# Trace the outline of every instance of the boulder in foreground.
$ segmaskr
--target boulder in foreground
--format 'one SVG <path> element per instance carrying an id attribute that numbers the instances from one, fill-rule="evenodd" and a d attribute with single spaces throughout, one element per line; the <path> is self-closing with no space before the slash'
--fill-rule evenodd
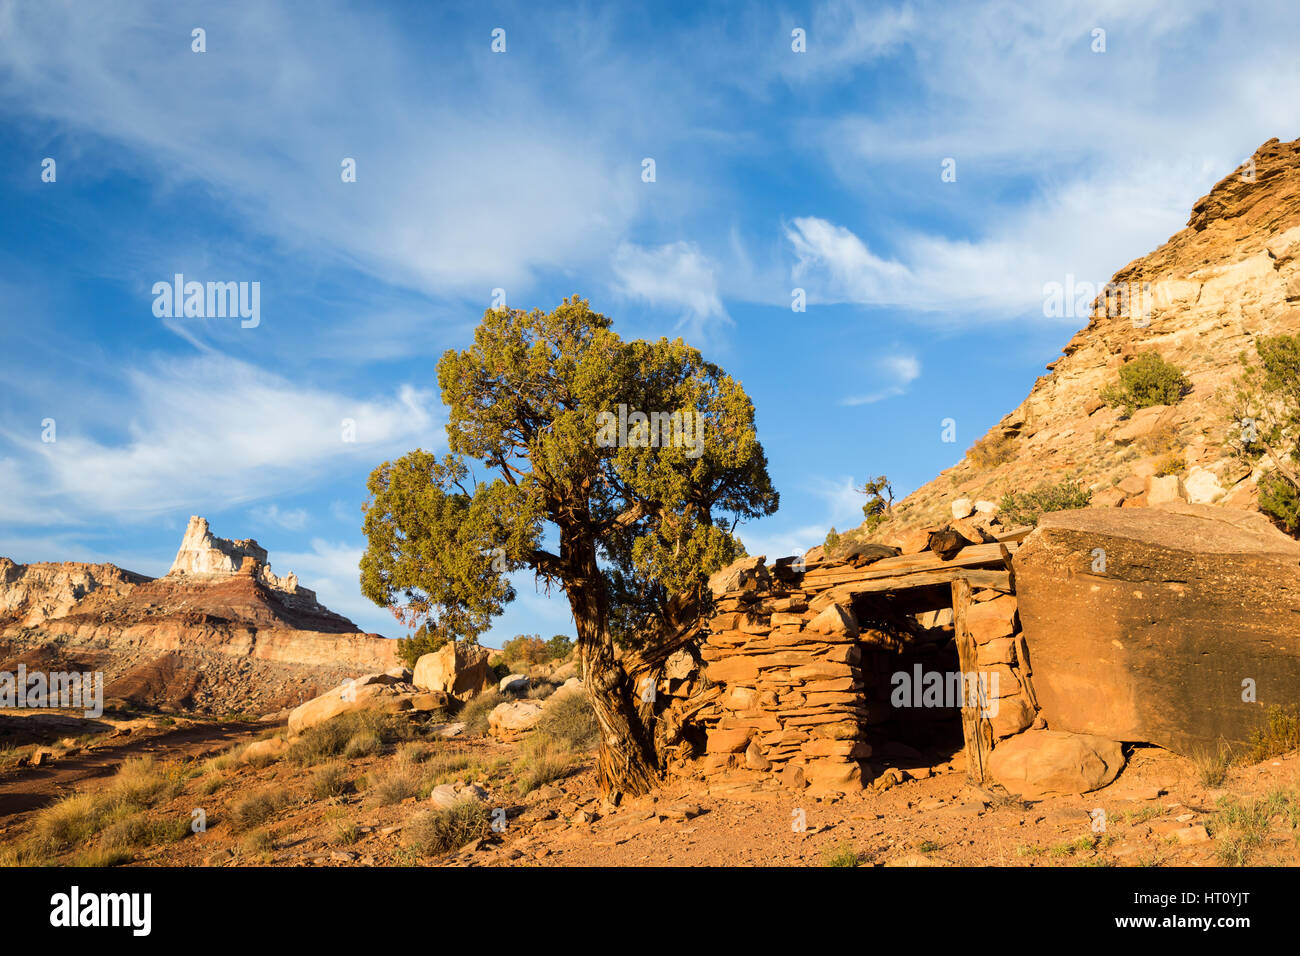
<path id="1" fill-rule="evenodd" d="M 1239 744 L 1249 740 L 1270 705 L 1300 700 L 1300 544 L 1278 531 L 1260 514 L 1204 505 L 1175 504 L 1161 509 L 1085 509 L 1044 515 L 1014 557 L 1019 614 L 1028 648 L 1034 688 L 1048 727 L 1123 741 L 1148 742 L 1185 755 L 1217 749 L 1220 740 Z"/>
<path id="2" fill-rule="evenodd" d="M 1125 762 L 1119 742 L 1101 737 L 1049 730 L 1027 732 L 998 743 L 989 757 L 988 767 L 990 775 L 1010 792 L 1019 796 L 1033 799 L 1049 794 L 1080 794 L 1104 787 L 1114 780 Z"/>

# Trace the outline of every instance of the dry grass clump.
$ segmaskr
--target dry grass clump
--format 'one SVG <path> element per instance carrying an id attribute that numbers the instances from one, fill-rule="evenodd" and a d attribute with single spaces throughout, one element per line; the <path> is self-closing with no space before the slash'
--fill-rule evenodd
<path id="1" fill-rule="evenodd" d="M 372 803 L 383 806 L 399 803 L 407 798 L 417 796 L 425 782 L 424 774 L 419 766 L 403 762 L 395 762 L 393 766 L 377 772 L 371 776 L 366 796 Z"/>
<path id="2" fill-rule="evenodd" d="M 457 849 L 474 840 L 488 836 L 490 832 L 489 814 L 483 804 L 476 800 L 467 800 L 442 809 L 430 810 L 415 816 L 407 825 L 403 832 L 403 843 L 422 855 L 437 855 Z"/>
<path id="3" fill-rule="evenodd" d="M 520 748 L 520 756 L 513 766 L 518 778 L 516 784 L 519 794 L 523 796 L 544 785 L 566 776 L 574 765 L 570 750 L 564 745 L 546 736 L 534 735 L 524 740 Z"/>
<path id="4" fill-rule="evenodd" d="M 31 832 L 25 839 L 7 849 L 4 862 L 18 866 L 52 862 L 59 854 L 80 848 L 86 865 L 109 865 L 129 859 L 131 851 L 145 845 L 182 838 L 189 830 L 188 818 L 151 824 L 143 815 L 144 811 L 180 792 L 184 782 L 199 769 L 193 765 L 161 764 L 148 756 L 127 759 L 109 784 L 99 790 L 69 795 L 34 814 Z"/>
<path id="5" fill-rule="evenodd" d="M 585 693 L 568 692 L 551 701 L 543 712 L 536 728 L 536 733 L 561 743 L 574 750 L 587 751 L 598 745 L 600 740 L 600 730 L 590 701 Z"/>
<path id="6" fill-rule="evenodd" d="M 1203 785 L 1209 787 L 1218 787 L 1226 780 L 1228 772 L 1233 762 L 1233 754 L 1230 747 L 1221 740 L 1216 750 L 1202 749 L 1193 752 L 1190 756 L 1197 780 Z"/>
<path id="7" fill-rule="evenodd" d="M 1252 737 L 1250 748 L 1243 757 L 1245 762 L 1254 763 L 1270 759 L 1300 748 L 1300 706 L 1296 705 L 1285 707 L 1275 705 L 1268 710 L 1264 725 L 1255 731 Z"/>
<path id="8" fill-rule="evenodd" d="M 465 704 L 458 716 L 459 720 L 465 723 L 465 733 L 471 735 L 482 736 L 489 730 L 488 717 L 492 710 L 507 699 L 498 691 L 491 689 L 474 697 Z"/>
<path id="9" fill-rule="evenodd" d="M 351 711 L 304 730 L 290 747 L 285 756 L 290 762 L 302 766 L 311 766 L 341 755 L 351 759 L 378 753 L 385 745 L 409 738 L 412 732 L 408 721 L 372 711 Z"/>
<path id="10" fill-rule="evenodd" d="M 244 832 L 259 826 L 272 817 L 289 802 L 290 798 L 284 791 L 276 788 L 268 788 L 256 792 L 238 801 L 231 806 L 229 821 L 232 831 L 236 833 Z"/>
<path id="11" fill-rule="evenodd" d="M 314 774 L 311 783 L 311 793 L 318 799 L 326 799 L 342 795 L 352 788 L 352 783 L 348 776 L 346 765 L 340 762 L 333 762 L 320 767 Z"/>
<path id="12" fill-rule="evenodd" d="M 1003 432 L 991 432 L 974 443 L 967 453 L 968 460 L 978 469 L 989 469 L 1013 460 L 1016 456 L 1016 440 Z"/>

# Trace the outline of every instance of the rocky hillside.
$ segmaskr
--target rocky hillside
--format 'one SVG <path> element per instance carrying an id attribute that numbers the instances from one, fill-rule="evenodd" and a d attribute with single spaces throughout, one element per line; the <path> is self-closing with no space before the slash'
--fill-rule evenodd
<path id="1" fill-rule="evenodd" d="M 1093 505 L 1142 505 L 1153 475 L 1177 476 L 1176 493 L 1192 502 L 1253 509 L 1259 475 L 1228 455 L 1223 446 L 1230 422 L 1220 403 L 1223 390 L 1240 371 L 1239 354 L 1252 354 L 1256 336 L 1300 332 L 1300 140 L 1284 144 L 1275 139 L 1263 144 L 1246 164 L 1223 179 L 1193 207 L 1187 226 L 1150 254 L 1118 270 L 1112 281 L 1117 291 L 1092 301 L 1090 322 L 1078 331 L 1021 403 L 970 449 L 964 459 L 906 498 L 873 537 L 888 539 L 903 530 L 948 521 L 955 498 L 992 500 L 1047 480 L 1075 479 L 1093 490 Z M 1117 382 L 1119 368 L 1138 353 L 1153 350 L 1185 371 L 1191 389 L 1177 404 L 1144 409 L 1127 419 L 1101 398 L 1102 389 Z"/>
<path id="2" fill-rule="evenodd" d="M 212 535 L 204 518 L 192 517 L 172 570 L 155 580 L 108 564 L 18 564 L 0 557 L 0 670 L 14 670 L 19 663 L 44 671 L 104 671 L 107 696 L 138 704 L 209 713 L 265 713 L 304 701 L 354 675 L 394 667 L 396 642 L 362 632 L 350 621 L 319 604 L 314 593 L 298 585 L 295 575 L 275 576 L 256 541 L 229 541 Z"/>

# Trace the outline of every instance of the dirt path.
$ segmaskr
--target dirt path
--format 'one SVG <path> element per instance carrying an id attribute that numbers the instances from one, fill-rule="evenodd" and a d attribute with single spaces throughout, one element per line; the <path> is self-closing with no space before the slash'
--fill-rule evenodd
<path id="1" fill-rule="evenodd" d="M 223 750 L 240 740 L 250 740 L 273 725 L 244 722 L 195 723 L 194 724 L 156 733 L 141 733 L 114 739 L 88 750 L 65 756 L 43 766 L 19 768 L 0 777 L 0 827 L 10 824 L 15 816 L 44 806 L 74 790 L 93 789 L 93 781 L 110 776 L 131 756 L 154 755 L 167 759 L 181 759 L 206 755 Z"/>

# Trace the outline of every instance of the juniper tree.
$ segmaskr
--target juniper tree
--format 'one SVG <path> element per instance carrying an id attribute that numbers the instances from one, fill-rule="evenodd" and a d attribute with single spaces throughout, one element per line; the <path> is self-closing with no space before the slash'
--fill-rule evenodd
<path id="1" fill-rule="evenodd" d="M 368 546 L 361 563 L 363 593 L 406 619 L 430 618 L 452 633 L 477 635 L 516 596 L 506 574 L 525 569 L 565 593 L 573 616 L 585 683 L 602 733 L 599 772 L 602 789 L 643 793 L 659 774 L 650 707 L 645 707 L 633 682 L 634 665 L 660 660 L 680 643 L 707 604 L 706 577 L 743 553 L 734 531 L 738 521 L 773 513 L 778 502 L 755 431 L 753 406 L 740 384 L 681 340 L 622 341 L 608 320 L 575 295 L 553 311 L 487 310 L 469 349 L 444 353 L 437 371 L 448 412 L 448 454 L 441 458 L 420 449 L 378 467 L 369 478 L 365 521 Z M 657 440 L 646 417 L 656 413 L 702 424 L 702 442 Z M 614 413 L 627 430 L 611 442 L 608 427 Z M 471 478 L 471 465 L 486 475 Z"/>

